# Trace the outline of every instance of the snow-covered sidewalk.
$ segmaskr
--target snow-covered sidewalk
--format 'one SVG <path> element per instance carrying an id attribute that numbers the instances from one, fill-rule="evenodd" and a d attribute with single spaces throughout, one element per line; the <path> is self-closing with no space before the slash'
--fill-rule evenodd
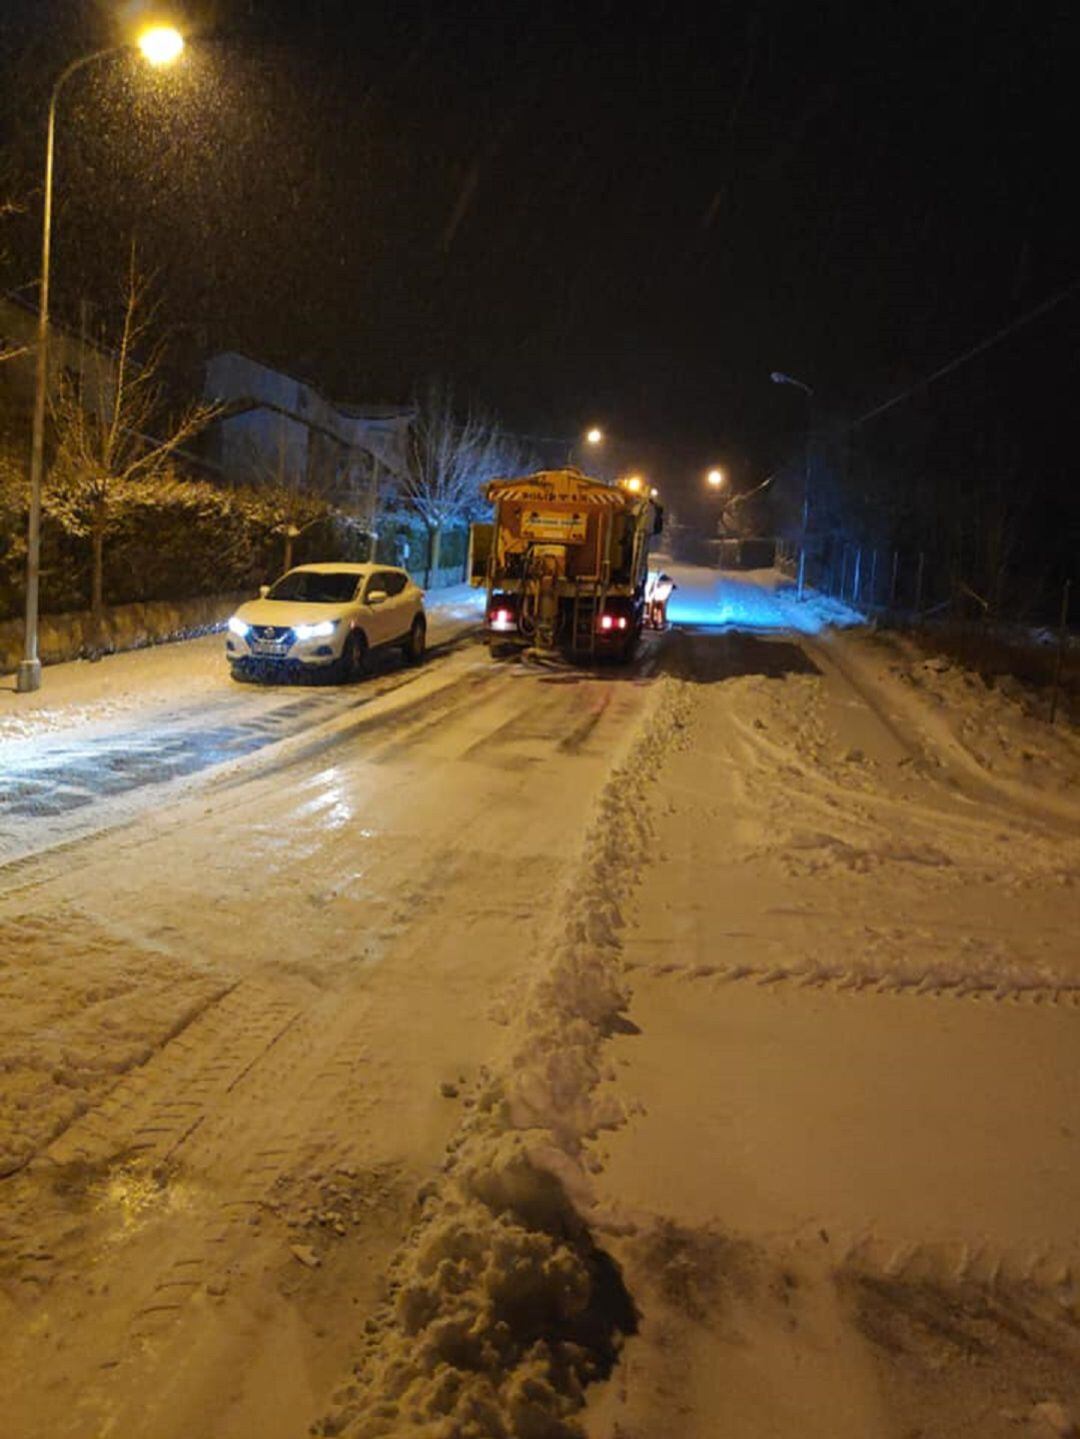
<path id="1" fill-rule="evenodd" d="M 41 690 L 28 694 L 17 694 L 14 675 L 0 677 L 0 744 L 146 716 L 176 708 L 205 707 L 238 692 L 228 676 L 221 631 L 206 635 L 104 656 L 96 661 L 77 660 L 45 668 Z M 431 645 L 443 644 L 481 622 L 485 593 L 463 584 L 430 593 L 425 600 Z"/>

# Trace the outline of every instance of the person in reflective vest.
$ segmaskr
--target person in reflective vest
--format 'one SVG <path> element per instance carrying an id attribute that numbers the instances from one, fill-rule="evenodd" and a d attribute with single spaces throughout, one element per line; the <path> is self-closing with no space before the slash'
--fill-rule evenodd
<path id="1" fill-rule="evenodd" d="M 645 621 L 648 628 L 665 629 L 667 621 L 667 603 L 672 593 L 677 587 L 666 573 L 661 572 L 657 575 L 650 574 L 647 581 L 645 596 Z"/>

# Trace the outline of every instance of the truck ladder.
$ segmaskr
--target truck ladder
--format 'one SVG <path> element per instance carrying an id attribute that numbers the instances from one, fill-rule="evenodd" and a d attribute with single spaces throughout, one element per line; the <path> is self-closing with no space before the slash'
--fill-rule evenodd
<path id="1" fill-rule="evenodd" d="M 603 609 L 604 588 L 600 581 L 580 581 L 574 592 L 572 616 L 571 650 L 575 653 L 587 653 L 591 656 L 595 655 L 598 618 Z"/>

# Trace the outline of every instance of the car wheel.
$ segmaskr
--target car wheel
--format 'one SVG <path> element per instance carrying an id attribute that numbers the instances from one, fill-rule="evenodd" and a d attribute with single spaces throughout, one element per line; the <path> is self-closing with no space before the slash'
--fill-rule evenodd
<path id="1" fill-rule="evenodd" d="M 236 664 L 230 664 L 230 672 L 231 678 L 238 683 L 249 683 L 251 677 L 247 670 L 241 665 Z"/>
<path id="2" fill-rule="evenodd" d="M 334 677 L 337 682 L 347 682 L 357 679 L 363 673 L 366 661 L 368 648 L 365 636 L 358 630 L 354 630 L 346 638 L 341 657 L 334 667 Z"/>
<path id="3" fill-rule="evenodd" d="M 408 663 L 415 665 L 420 664 L 424 656 L 426 645 L 426 621 L 422 615 L 417 615 L 413 621 L 408 638 L 403 645 L 403 652 Z"/>

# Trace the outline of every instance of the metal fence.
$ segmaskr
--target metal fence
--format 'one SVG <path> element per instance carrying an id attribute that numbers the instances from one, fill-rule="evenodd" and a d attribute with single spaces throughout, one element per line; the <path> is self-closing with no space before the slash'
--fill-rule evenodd
<path id="1" fill-rule="evenodd" d="M 917 628 L 966 666 L 993 675 L 1010 674 L 1047 690 L 1047 717 L 1053 723 L 1062 698 L 1080 701 L 1080 635 L 1071 630 L 1072 581 L 1066 577 L 1056 595 L 1044 596 L 1039 620 L 1030 611 L 993 605 L 926 552 L 878 548 L 837 541 L 804 553 L 804 582 L 806 589 L 835 598 L 881 623 Z M 790 541 L 778 540 L 776 566 L 796 580 L 800 569 L 800 547 Z"/>

